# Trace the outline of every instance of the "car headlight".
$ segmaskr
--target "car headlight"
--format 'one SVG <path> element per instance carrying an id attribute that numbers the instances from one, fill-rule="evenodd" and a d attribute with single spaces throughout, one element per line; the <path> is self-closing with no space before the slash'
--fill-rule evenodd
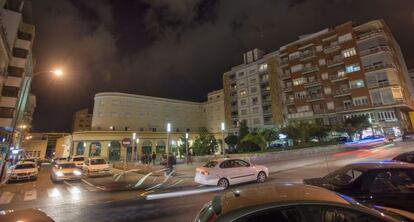
<path id="1" fill-rule="evenodd" d="M 59 171 L 58 171 L 54 173 L 57 175 L 55 176 L 60 176 L 58 177 L 63 176 L 63 173 Z"/>
<path id="2" fill-rule="evenodd" d="M 83 173 L 82 172 L 77 170 L 74 170 L 73 173 L 74 175 L 79 176 Z"/>

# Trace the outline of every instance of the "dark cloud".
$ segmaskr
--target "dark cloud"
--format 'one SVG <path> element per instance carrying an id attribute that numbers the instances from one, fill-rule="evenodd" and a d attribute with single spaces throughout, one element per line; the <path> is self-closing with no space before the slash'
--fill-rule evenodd
<path id="1" fill-rule="evenodd" d="M 34 3 L 37 34 L 35 48 L 39 69 L 45 69 L 51 64 L 64 64 L 72 72 L 64 84 L 56 80 L 52 82 L 45 77 L 35 82 L 33 91 L 38 95 L 39 106 L 35 118 L 35 127 L 40 130 L 68 129 L 71 113 L 77 109 L 93 104 L 93 95 L 100 91 L 118 91 L 199 101 L 203 100 L 207 92 L 221 87 L 222 73 L 241 62 L 243 52 L 256 47 L 263 49 L 268 52 L 276 50 L 281 46 L 297 39 L 299 35 L 311 33 L 349 21 L 361 23 L 375 19 L 383 18 L 391 28 L 404 53 L 409 65 L 414 65 L 414 46 L 411 42 L 414 37 L 414 1 L 410 0 L 277 0 L 227 0 L 223 1 L 193 0 L 170 1 L 172 0 L 112 1 L 85 0 L 81 1 L 45 0 Z M 53 119 L 52 123 L 46 124 L 49 119 Z M 63 103 L 59 97 L 64 97 Z M 59 112 L 59 116 L 52 115 Z"/>

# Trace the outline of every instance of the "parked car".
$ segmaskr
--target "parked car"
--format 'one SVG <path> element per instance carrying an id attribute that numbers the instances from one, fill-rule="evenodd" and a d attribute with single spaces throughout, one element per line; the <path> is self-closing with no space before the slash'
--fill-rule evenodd
<path id="1" fill-rule="evenodd" d="M 9 176 L 9 181 L 13 181 L 30 180 L 37 180 L 38 172 L 39 172 L 38 168 L 34 162 L 19 162 L 11 168 L 10 177 Z"/>
<path id="2" fill-rule="evenodd" d="M 82 168 L 83 171 L 86 176 L 93 176 L 108 175 L 112 175 L 112 171 L 111 168 L 107 162 L 103 158 L 99 157 L 94 157 L 92 158 L 88 158 L 85 160 L 83 165 Z"/>
<path id="3" fill-rule="evenodd" d="M 59 161 L 66 161 L 69 159 L 66 157 L 55 157 L 54 159 L 53 157 L 52 164 L 53 164 Z"/>
<path id="4" fill-rule="evenodd" d="M 51 175 L 50 176 L 52 181 L 55 182 L 69 180 L 80 180 L 82 176 L 82 174 L 81 170 L 76 167 L 75 163 L 71 162 L 65 162 L 61 161 L 54 165 L 51 171 Z"/>
<path id="5" fill-rule="evenodd" d="M 34 162 L 37 166 L 40 171 L 42 161 L 36 158 L 26 158 L 20 161 L 25 162 Z"/>
<path id="6" fill-rule="evenodd" d="M 408 213 L 404 216 L 395 212 L 390 208 L 386 210 L 370 208 L 363 205 L 351 198 L 325 189 L 313 186 L 298 184 L 291 184 L 267 185 L 228 191 L 216 196 L 201 209 L 193 222 L 235 221 L 252 222 L 258 221 L 263 222 L 271 221 L 286 222 L 373 222 L 410 221 L 414 220 L 414 216 Z"/>
<path id="7" fill-rule="evenodd" d="M 395 161 L 381 161 L 375 162 L 356 163 L 348 165 L 320 178 L 305 179 L 303 183 L 322 187 L 350 196 L 364 203 L 396 208 L 414 212 L 414 164 Z"/>
<path id="8" fill-rule="evenodd" d="M 402 140 L 405 141 L 414 141 L 414 133 L 410 132 L 404 132 L 402 136 Z"/>
<path id="9" fill-rule="evenodd" d="M 53 222 L 55 221 L 42 211 L 37 209 L 33 209 L 29 208 L 31 209 L 11 210 L 6 210 L 0 211 L 0 221 L 9 222 L 9 221 L 40 222 Z"/>
<path id="10" fill-rule="evenodd" d="M 77 155 L 79 156 L 72 156 L 70 159 L 71 162 L 75 163 L 76 167 L 82 168 L 83 164 L 85 160 L 85 157 L 81 155 Z"/>
<path id="11" fill-rule="evenodd" d="M 212 185 L 227 188 L 231 185 L 252 181 L 263 182 L 266 180 L 269 175 L 269 171 L 267 167 L 259 165 L 251 164 L 245 161 L 240 159 L 230 158 L 224 158 L 226 159 L 221 159 L 209 161 L 202 167 L 196 168 L 195 178 L 195 182 L 204 185 Z"/>
<path id="12" fill-rule="evenodd" d="M 398 161 L 410 163 L 414 163 L 414 151 L 409 151 L 411 152 L 408 152 L 400 154 L 392 159 L 395 161 Z"/>

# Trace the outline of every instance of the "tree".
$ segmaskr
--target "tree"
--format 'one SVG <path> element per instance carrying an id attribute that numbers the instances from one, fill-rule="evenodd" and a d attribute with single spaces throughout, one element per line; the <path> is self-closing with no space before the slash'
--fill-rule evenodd
<path id="1" fill-rule="evenodd" d="M 286 135 L 295 142 L 296 141 L 300 143 L 305 143 L 309 141 L 309 134 L 312 124 L 306 121 L 301 121 L 294 124 L 292 124 L 282 128 L 281 132 Z"/>
<path id="2" fill-rule="evenodd" d="M 207 129 L 203 127 L 198 130 L 200 131 L 199 135 L 195 140 L 192 146 L 193 152 L 197 155 L 207 155 L 215 153 L 218 149 L 218 144 L 216 139 L 213 134 L 209 133 Z"/>
<path id="3" fill-rule="evenodd" d="M 266 143 L 266 147 L 267 149 L 270 145 L 270 143 L 278 139 L 278 132 L 274 129 L 268 128 L 264 128 L 266 129 L 262 129 L 259 133 L 259 135 L 261 135 Z"/>
<path id="4" fill-rule="evenodd" d="M 246 121 L 241 121 L 239 129 L 239 138 L 240 142 L 248 133 L 249 135 L 249 129 L 247 125 Z"/>
<path id="5" fill-rule="evenodd" d="M 250 148 L 252 149 L 249 149 L 249 147 L 246 147 L 243 149 L 247 148 L 248 151 L 255 151 L 257 146 L 261 150 L 265 150 L 266 148 L 266 142 L 262 136 L 256 132 L 252 132 L 252 133 L 247 134 L 241 141 L 242 144 L 247 142 L 249 145 L 253 144 L 257 145 Z"/>
<path id="6" fill-rule="evenodd" d="M 225 140 L 224 140 L 227 145 L 231 148 L 236 148 L 234 147 L 238 144 L 239 140 L 239 137 L 235 135 L 227 135 L 229 136 L 225 137 Z"/>
<path id="7" fill-rule="evenodd" d="M 312 124 L 309 129 L 309 136 L 311 137 L 317 137 L 320 142 L 322 138 L 326 137 L 331 130 L 331 129 L 322 125 L 316 124 Z"/>
<path id="8" fill-rule="evenodd" d="M 362 131 L 366 129 L 371 126 L 371 124 L 367 115 L 357 115 L 359 116 L 354 116 L 346 118 L 344 124 L 344 130 L 348 135 L 351 138 L 349 139 L 353 139 L 354 136 L 357 132 L 360 136 L 360 140 L 362 136 Z"/>
<path id="9" fill-rule="evenodd" d="M 178 146 L 179 151 L 181 156 L 185 156 L 186 154 L 186 144 L 187 146 L 186 141 L 187 143 L 185 136 L 186 135 L 181 135 L 179 139 Z"/>

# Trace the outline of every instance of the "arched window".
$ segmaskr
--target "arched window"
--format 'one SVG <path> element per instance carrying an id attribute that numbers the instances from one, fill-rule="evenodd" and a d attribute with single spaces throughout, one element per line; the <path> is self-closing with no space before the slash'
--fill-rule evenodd
<path id="1" fill-rule="evenodd" d="M 145 140 L 142 145 L 142 154 L 151 154 L 152 152 L 152 145 L 151 141 L 147 140 Z"/>
<path id="2" fill-rule="evenodd" d="M 76 149 L 76 155 L 84 155 L 85 147 L 86 146 L 84 142 L 80 141 L 82 142 L 78 142 Z"/>
<path id="3" fill-rule="evenodd" d="M 166 143 L 162 140 L 158 140 L 156 146 L 156 152 L 157 154 L 161 154 L 165 153 Z"/>
<path id="4" fill-rule="evenodd" d="M 97 142 L 93 142 L 90 144 L 89 155 L 90 156 L 100 156 L 101 154 L 101 143 L 96 141 Z"/>
<path id="5" fill-rule="evenodd" d="M 109 153 L 108 157 L 109 161 L 118 161 L 120 160 L 121 150 L 121 144 L 117 141 L 111 141 L 109 145 L 109 150 L 108 148 Z"/>

